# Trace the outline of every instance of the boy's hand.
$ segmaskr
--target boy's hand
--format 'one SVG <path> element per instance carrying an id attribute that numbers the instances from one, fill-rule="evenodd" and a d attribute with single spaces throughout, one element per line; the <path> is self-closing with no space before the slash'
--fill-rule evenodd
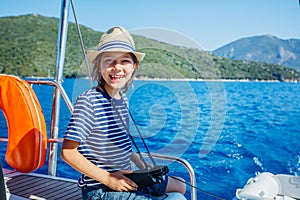
<path id="1" fill-rule="evenodd" d="M 136 191 L 138 187 L 138 185 L 128 178 L 123 175 L 124 174 L 129 174 L 133 172 L 134 171 L 126 170 L 122 170 L 111 173 L 110 174 L 108 179 L 108 183 L 103 183 L 107 186 L 112 189 L 116 191 Z"/>

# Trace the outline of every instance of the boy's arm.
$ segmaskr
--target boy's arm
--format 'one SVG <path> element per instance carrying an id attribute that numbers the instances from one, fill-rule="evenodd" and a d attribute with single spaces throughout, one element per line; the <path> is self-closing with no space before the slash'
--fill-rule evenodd
<path id="1" fill-rule="evenodd" d="M 61 156 L 64 161 L 72 167 L 81 173 L 87 176 L 104 184 L 110 188 L 116 191 L 133 191 L 137 189 L 137 185 L 132 181 L 122 174 L 127 174 L 133 171 L 123 170 L 111 173 L 98 167 L 88 160 L 80 153 L 78 152 L 77 147 L 79 146 L 79 142 L 70 140 L 64 139 L 62 146 L 61 152 Z"/>

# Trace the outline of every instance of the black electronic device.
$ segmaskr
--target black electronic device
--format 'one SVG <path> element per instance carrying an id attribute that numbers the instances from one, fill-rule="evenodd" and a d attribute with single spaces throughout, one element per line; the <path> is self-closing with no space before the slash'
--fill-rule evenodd
<path id="1" fill-rule="evenodd" d="M 164 180 L 165 176 L 169 171 L 168 167 L 166 166 L 156 166 L 150 169 L 143 169 L 137 170 L 132 173 L 128 174 L 123 174 L 127 177 L 133 181 L 141 188 L 150 186 L 156 183 L 158 183 Z"/>

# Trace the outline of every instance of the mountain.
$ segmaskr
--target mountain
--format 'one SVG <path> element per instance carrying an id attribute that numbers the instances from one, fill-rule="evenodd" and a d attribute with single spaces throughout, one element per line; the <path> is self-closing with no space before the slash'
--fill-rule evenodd
<path id="1" fill-rule="evenodd" d="M 284 40 L 271 35 L 261 35 L 263 36 L 258 36 L 243 38 L 228 44 L 217 49 L 213 51 L 213 53 L 220 56 L 237 60 L 245 60 L 263 62 L 281 65 L 295 69 L 300 72 L 300 39 L 292 39 Z"/>
<path id="2" fill-rule="evenodd" d="M 277 80 L 281 81 L 294 80 L 300 80 L 300 75 L 297 71 L 279 65 L 250 61 L 234 60 L 217 56 L 207 51 L 173 45 L 151 39 L 137 35 L 133 35 L 136 45 L 137 50 L 147 54 L 140 66 L 137 74 L 138 78 L 179 78 L 208 79 L 238 79 L 261 80 Z M 11 74 L 19 76 L 54 76 L 56 57 L 57 35 L 59 19 L 46 17 L 35 14 L 28 14 L 28 15 L 5 17 L 0 18 L 0 73 Z M 87 76 L 87 69 L 84 64 L 80 44 L 77 33 L 75 24 L 70 22 L 66 47 L 66 55 L 64 67 L 64 75 L 67 77 Z M 104 33 L 95 31 L 88 27 L 80 25 L 82 36 L 84 42 L 85 50 L 95 48 L 99 41 L 99 37 Z M 90 62 L 90 71 L 92 63 Z"/>

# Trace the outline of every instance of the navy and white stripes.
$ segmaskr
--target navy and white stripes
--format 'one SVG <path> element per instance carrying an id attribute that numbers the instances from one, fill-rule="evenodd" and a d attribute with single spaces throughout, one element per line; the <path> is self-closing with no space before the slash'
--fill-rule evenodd
<path id="1" fill-rule="evenodd" d="M 109 99 L 104 92 L 94 88 L 89 90 L 77 98 L 72 116 L 66 131 L 64 138 L 66 139 L 80 142 L 78 149 L 79 152 L 89 160 L 99 167 L 111 172 L 113 171 L 131 168 L 130 161 L 130 157 L 132 150 L 131 142 L 122 123 L 119 116 L 113 108 Z M 120 100 L 116 100 L 113 102 L 124 120 L 128 125 L 128 112 L 123 99 L 128 100 L 124 97 Z M 82 176 L 78 183 L 81 188 L 86 185 L 91 186 L 101 183 L 83 175 Z"/>

